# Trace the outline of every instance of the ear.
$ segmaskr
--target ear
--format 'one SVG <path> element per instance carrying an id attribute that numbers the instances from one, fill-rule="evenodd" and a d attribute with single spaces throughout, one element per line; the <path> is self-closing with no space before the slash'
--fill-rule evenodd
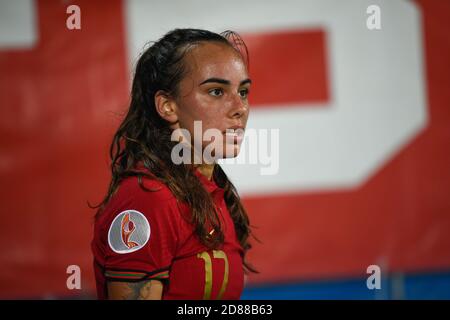
<path id="1" fill-rule="evenodd" d="M 160 90 L 155 93 L 154 99 L 156 110 L 160 117 L 169 122 L 172 126 L 178 124 L 178 117 L 176 113 L 177 107 L 175 100 L 168 95 L 167 93 L 162 90 Z"/>

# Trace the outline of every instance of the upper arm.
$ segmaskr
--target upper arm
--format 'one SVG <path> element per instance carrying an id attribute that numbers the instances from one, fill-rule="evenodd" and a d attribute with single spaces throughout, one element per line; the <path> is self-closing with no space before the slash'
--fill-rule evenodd
<path id="1" fill-rule="evenodd" d="M 112 213 L 103 232 L 104 256 L 103 272 L 107 282 L 114 283 L 114 288 L 119 287 L 124 290 L 137 287 L 145 281 L 168 279 L 170 275 L 170 268 L 178 246 L 178 209 L 176 200 L 166 197 L 158 192 L 143 192 L 138 186 L 124 193 L 120 206 L 111 209 Z M 129 287 L 119 283 L 131 283 Z M 159 283 L 157 287 L 163 287 Z"/>
<path id="2" fill-rule="evenodd" d="M 107 285 L 108 295 L 108 299 L 117 300 L 161 300 L 163 291 L 163 283 L 158 280 L 143 280 L 145 281 L 133 282 L 126 282 L 108 281 Z"/>

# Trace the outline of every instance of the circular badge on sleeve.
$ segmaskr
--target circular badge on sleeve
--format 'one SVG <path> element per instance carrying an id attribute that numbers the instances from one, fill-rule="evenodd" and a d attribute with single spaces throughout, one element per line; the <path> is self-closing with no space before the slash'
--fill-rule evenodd
<path id="1" fill-rule="evenodd" d="M 151 231 L 149 222 L 141 212 L 134 210 L 127 210 L 118 214 L 111 223 L 108 233 L 108 242 L 111 249 L 116 253 L 123 254 L 136 251 L 142 248 L 149 240 Z"/>

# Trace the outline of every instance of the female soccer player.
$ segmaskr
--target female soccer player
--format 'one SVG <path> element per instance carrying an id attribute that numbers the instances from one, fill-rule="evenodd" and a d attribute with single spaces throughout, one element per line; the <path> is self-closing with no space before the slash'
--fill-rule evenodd
<path id="1" fill-rule="evenodd" d="M 101 299 L 239 299 L 243 288 L 244 272 L 255 271 L 246 261 L 245 256 L 251 246 L 248 240 L 251 233 L 249 219 L 235 188 L 219 165 L 210 159 L 234 156 L 238 154 L 249 112 L 248 95 L 251 82 L 248 76 L 248 58 L 246 46 L 237 34 L 230 31 L 219 34 L 199 29 L 175 29 L 164 36 L 145 51 L 138 61 L 133 82 L 129 110 L 115 135 L 110 149 L 112 177 L 108 192 L 97 212 L 92 247 L 98 296 Z M 191 146 L 190 153 L 180 164 L 178 154 L 180 144 Z M 207 130 L 216 130 L 224 139 L 202 139 Z M 203 156 L 210 145 L 215 146 L 207 159 Z M 173 132 L 182 132 L 174 142 Z M 194 121 L 201 121 L 199 127 Z"/>

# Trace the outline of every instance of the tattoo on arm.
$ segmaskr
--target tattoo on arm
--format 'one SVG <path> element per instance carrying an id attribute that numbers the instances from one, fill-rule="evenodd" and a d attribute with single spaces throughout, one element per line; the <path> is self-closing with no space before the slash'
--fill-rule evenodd
<path id="1" fill-rule="evenodd" d="M 124 290 L 123 294 L 122 299 L 127 300 L 145 300 L 149 297 L 150 291 L 152 285 L 151 281 L 142 281 L 140 282 L 132 282 L 126 283 L 126 290 Z"/>
<path id="2" fill-rule="evenodd" d="M 108 294 L 109 298 L 114 300 L 118 299 L 125 300 L 145 300 L 152 299 L 152 291 L 157 290 L 157 287 L 153 289 L 153 284 L 154 284 L 152 280 L 146 280 L 148 281 L 130 282 L 108 282 Z M 155 296 L 155 292 L 153 292 L 153 296 Z"/>
<path id="3" fill-rule="evenodd" d="M 108 293 L 109 299 L 137 300 L 158 300 L 162 299 L 163 288 L 163 284 L 161 281 L 152 279 L 154 280 L 147 280 L 136 282 L 108 282 Z"/>

